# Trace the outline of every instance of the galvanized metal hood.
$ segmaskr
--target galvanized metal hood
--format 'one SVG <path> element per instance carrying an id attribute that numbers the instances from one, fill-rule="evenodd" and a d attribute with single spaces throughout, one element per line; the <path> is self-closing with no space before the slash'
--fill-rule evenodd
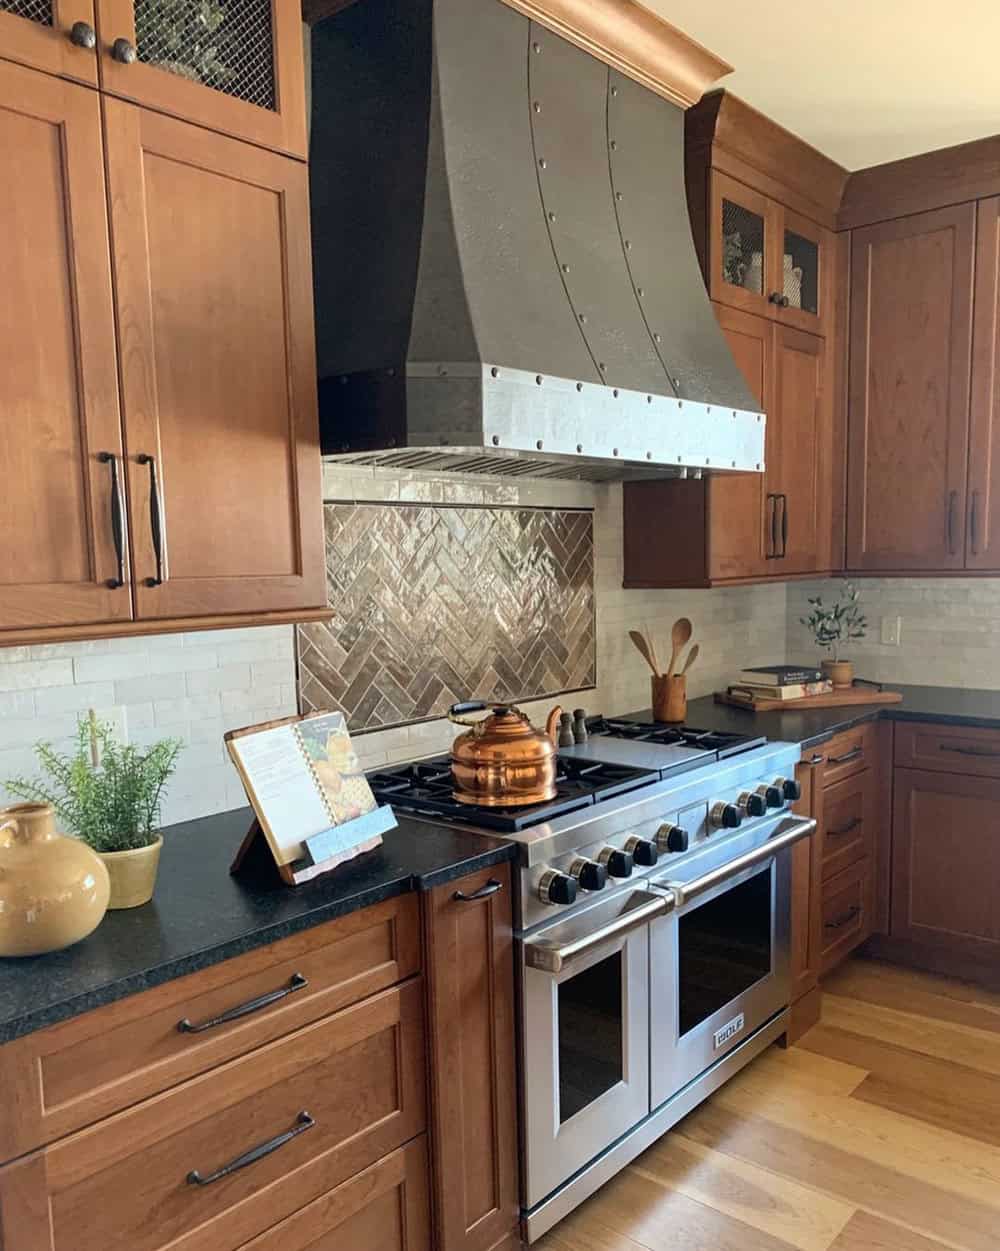
<path id="1" fill-rule="evenodd" d="M 697 468 L 761 470 L 765 425 L 712 313 L 695 255 L 685 199 L 682 110 L 497 0 L 366 0 L 313 27 L 311 181 L 322 447 L 325 455 L 377 463 L 478 472 L 615 479 Z"/>

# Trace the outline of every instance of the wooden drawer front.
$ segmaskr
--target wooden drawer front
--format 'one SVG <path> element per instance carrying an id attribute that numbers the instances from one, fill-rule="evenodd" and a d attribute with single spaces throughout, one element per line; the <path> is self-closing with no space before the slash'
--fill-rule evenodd
<path id="1" fill-rule="evenodd" d="M 245 1245 L 242 1251 L 411 1251 L 431 1251 L 429 1191 L 426 1138 L 421 1136 Z"/>
<path id="2" fill-rule="evenodd" d="M 822 833 L 822 879 L 826 881 L 867 856 L 874 857 L 876 809 L 876 776 L 873 770 L 868 769 L 825 788 Z"/>
<path id="3" fill-rule="evenodd" d="M 420 970 L 419 905 L 413 894 L 366 909 L 42 1031 L 0 1049 L 0 1081 L 18 1092 L 21 1111 L 0 1126 L 0 1159 L 8 1159 L 63 1136 L 388 987 Z M 308 984 L 239 1018 L 193 1033 L 178 1031 L 178 1023 L 185 1019 L 198 1026 L 269 994 L 299 984 L 300 977 Z"/>
<path id="4" fill-rule="evenodd" d="M 232 1251 L 422 1132 L 425 1124 L 425 1092 L 422 979 L 414 979 L 297 1032 L 0 1170 L 0 1243 L 5 1251 L 220 1251 Z M 313 1126 L 251 1164 L 208 1184 L 194 1184 L 192 1170 L 207 1178 L 250 1151 L 298 1127 L 305 1112 Z"/>
<path id="5" fill-rule="evenodd" d="M 874 881 L 870 861 L 864 859 L 823 884 L 822 906 L 821 973 L 825 975 L 872 933 L 873 885 Z"/>
<path id="6" fill-rule="evenodd" d="M 826 757 L 823 782 L 826 787 L 857 773 L 875 762 L 875 724 L 864 724 L 837 735 L 820 749 Z"/>
<path id="7" fill-rule="evenodd" d="M 1000 731 L 984 728 L 952 726 L 917 723 L 897 723 L 895 730 L 895 765 L 901 767 L 946 772 L 985 777 L 1000 777 Z"/>

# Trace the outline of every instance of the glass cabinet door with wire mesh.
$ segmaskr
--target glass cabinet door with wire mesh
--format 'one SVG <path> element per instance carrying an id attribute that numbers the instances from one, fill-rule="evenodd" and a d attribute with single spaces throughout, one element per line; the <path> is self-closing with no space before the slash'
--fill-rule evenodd
<path id="1" fill-rule="evenodd" d="M 301 14 L 299 4 L 280 0 L 97 0 L 101 87 L 110 93 L 248 141 L 304 159 L 307 154 Z"/>

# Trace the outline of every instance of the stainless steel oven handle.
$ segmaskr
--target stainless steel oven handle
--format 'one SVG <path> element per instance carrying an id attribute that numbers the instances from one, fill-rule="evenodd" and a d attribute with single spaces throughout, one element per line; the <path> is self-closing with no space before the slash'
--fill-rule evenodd
<path id="1" fill-rule="evenodd" d="M 666 880 L 650 883 L 672 893 L 675 908 L 679 908 L 746 870 L 769 859 L 781 851 L 813 833 L 818 825 L 815 819 L 801 819 L 775 836 L 766 843 L 704 875 L 686 883 Z"/>
<path id="2" fill-rule="evenodd" d="M 674 905 L 670 894 L 654 895 L 641 892 L 646 897 L 646 901 L 590 933 L 564 944 L 550 943 L 543 938 L 528 939 L 524 944 L 524 954 L 526 965 L 549 973 L 558 974 L 570 964 L 609 940 L 622 936 L 671 910 Z"/>

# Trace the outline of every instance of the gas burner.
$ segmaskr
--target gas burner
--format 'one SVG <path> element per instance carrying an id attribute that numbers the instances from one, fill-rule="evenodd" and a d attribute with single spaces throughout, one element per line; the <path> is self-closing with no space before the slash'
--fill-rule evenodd
<path id="1" fill-rule="evenodd" d="M 588 721 L 588 730 L 591 735 L 659 745 L 688 747 L 714 753 L 719 760 L 764 745 L 767 740 L 762 736 L 755 737 L 734 733 L 704 730 L 688 726 L 672 726 L 640 718 L 613 718 L 597 717 Z"/>
<path id="2" fill-rule="evenodd" d="M 658 771 L 588 759 L 577 759 L 560 754 L 558 758 L 555 799 L 539 804 L 501 809 L 457 802 L 454 798 L 449 756 L 442 756 L 368 774 L 368 781 L 376 798 L 400 811 L 449 819 L 501 832 L 513 833 L 655 782 L 659 779 Z"/>

